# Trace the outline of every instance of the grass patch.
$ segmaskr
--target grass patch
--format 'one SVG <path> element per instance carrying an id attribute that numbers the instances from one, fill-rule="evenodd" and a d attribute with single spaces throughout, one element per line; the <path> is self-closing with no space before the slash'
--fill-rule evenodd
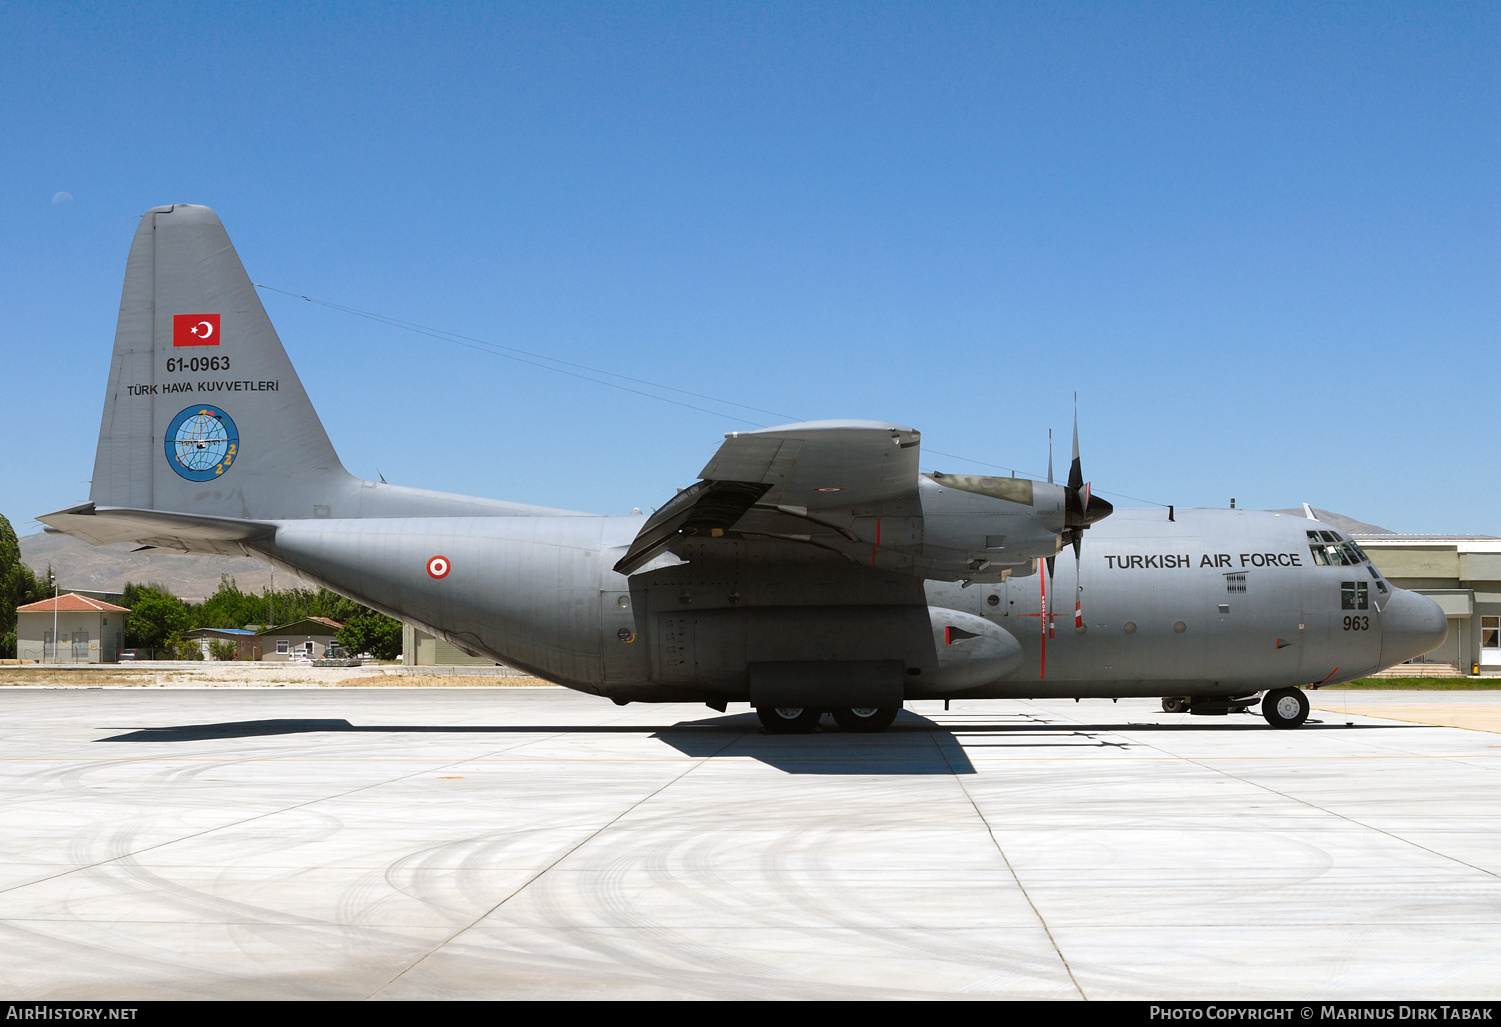
<path id="1" fill-rule="evenodd" d="M 1329 687 L 1339 689 L 1401 690 L 1439 690 L 1443 691 L 1492 690 L 1501 690 L 1501 677 L 1436 678 L 1365 678 Z"/>
<path id="2" fill-rule="evenodd" d="M 41 671 L 7 672 L 8 668 L 0 667 L 0 686 L 74 686 L 95 687 L 105 685 L 130 685 L 151 684 L 155 683 L 155 673 L 148 671 L 95 671 L 71 672 L 66 670 L 56 671 Z"/>

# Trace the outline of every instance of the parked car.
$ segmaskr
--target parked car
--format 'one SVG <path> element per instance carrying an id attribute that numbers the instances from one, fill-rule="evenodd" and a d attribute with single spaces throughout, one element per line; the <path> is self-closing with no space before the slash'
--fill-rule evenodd
<path id="1" fill-rule="evenodd" d="M 118 654 L 118 660 L 122 662 L 139 660 L 147 658 L 143 650 L 133 649 L 121 649 Z"/>

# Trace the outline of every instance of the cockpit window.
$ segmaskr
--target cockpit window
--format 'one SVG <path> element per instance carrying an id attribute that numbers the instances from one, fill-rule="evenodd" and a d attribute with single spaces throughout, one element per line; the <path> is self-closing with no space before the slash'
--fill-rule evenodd
<path id="1" fill-rule="evenodd" d="M 1373 564 L 1367 564 L 1367 566 L 1372 578 L 1375 579 L 1376 589 L 1382 594 L 1386 594 L 1388 590 L 1384 582 L 1381 578 L 1379 573 Z"/>
<path id="2" fill-rule="evenodd" d="M 1334 532 L 1309 530 L 1306 532 L 1310 545 L 1310 551 L 1316 565 L 1325 566 L 1355 566 L 1367 559 L 1362 551 L 1352 542 L 1342 541 Z"/>

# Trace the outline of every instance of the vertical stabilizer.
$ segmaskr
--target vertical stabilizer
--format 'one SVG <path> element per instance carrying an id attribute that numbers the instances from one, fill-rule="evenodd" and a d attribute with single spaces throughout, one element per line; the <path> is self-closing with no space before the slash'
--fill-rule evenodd
<path id="1" fill-rule="evenodd" d="M 156 208 L 144 214 L 129 253 L 90 496 L 97 507 L 122 507 L 243 518 L 295 518 L 327 516 L 328 505 L 354 483 L 341 464 L 217 215 L 207 207 L 181 204 Z"/>

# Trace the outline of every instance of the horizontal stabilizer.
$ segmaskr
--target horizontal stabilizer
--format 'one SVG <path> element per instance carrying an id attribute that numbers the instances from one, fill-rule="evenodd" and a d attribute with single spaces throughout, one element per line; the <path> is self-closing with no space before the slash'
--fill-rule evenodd
<path id="1" fill-rule="evenodd" d="M 276 525 L 265 522 L 127 508 L 98 508 L 91 502 L 36 518 L 42 523 L 59 532 L 73 536 L 93 545 L 121 542 L 135 542 L 154 547 L 193 553 L 239 556 L 247 554 L 246 542 L 275 535 Z"/>

